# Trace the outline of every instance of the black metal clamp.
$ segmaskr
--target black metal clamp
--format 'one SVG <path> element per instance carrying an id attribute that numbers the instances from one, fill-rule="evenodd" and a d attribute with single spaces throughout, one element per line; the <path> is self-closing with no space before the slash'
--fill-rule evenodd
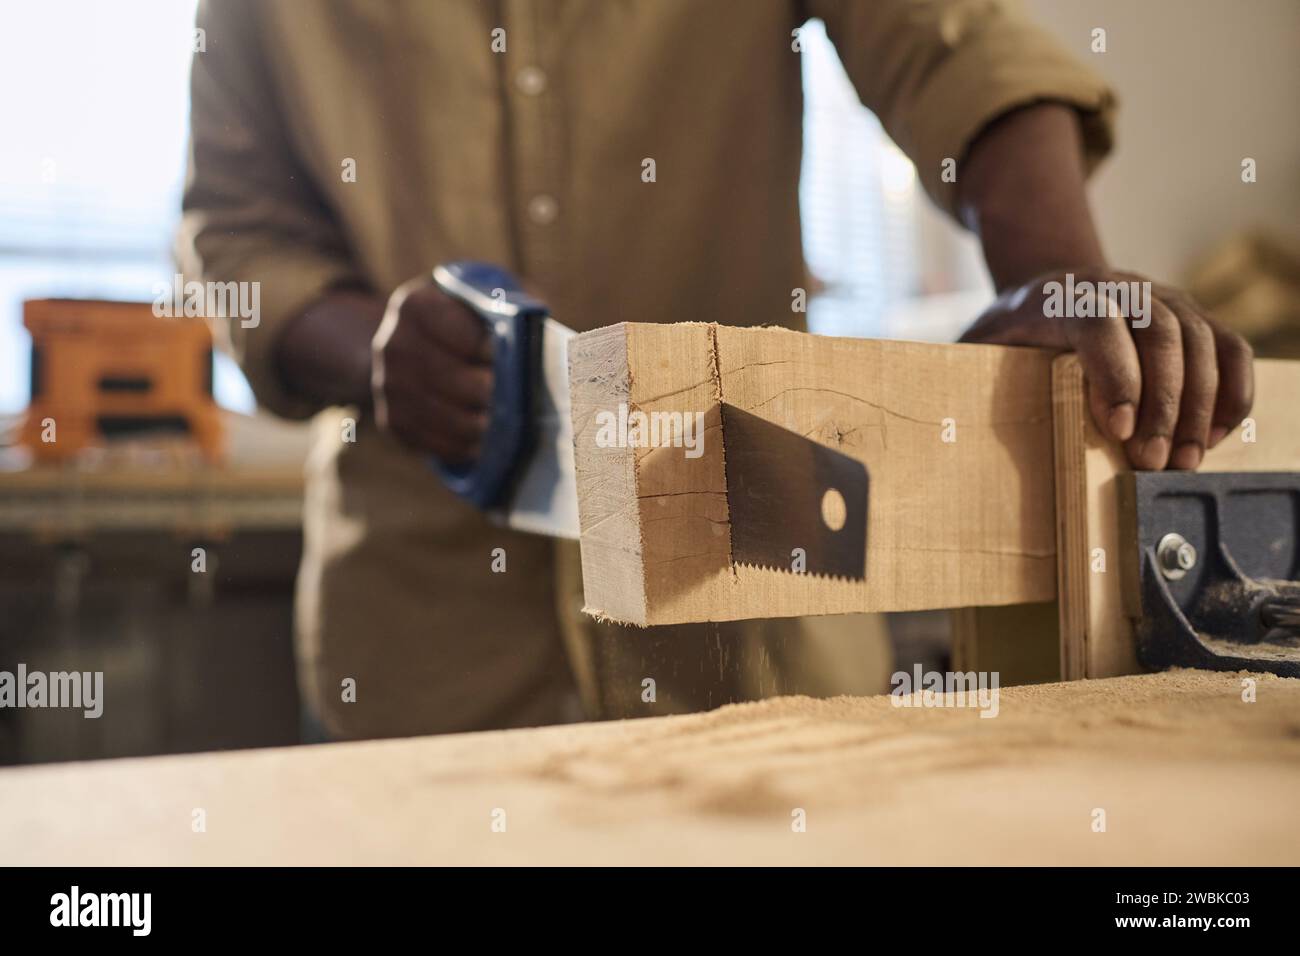
<path id="1" fill-rule="evenodd" d="M 1118 476 L 1125 608 L 1136 624 L 1138 658 L 1149 668 L 1184 666 L 1221 670 L 1250 670 L 1300 677 L 1300 500 L 1300 473 L 1232 473 L 1138 472 Z"/>

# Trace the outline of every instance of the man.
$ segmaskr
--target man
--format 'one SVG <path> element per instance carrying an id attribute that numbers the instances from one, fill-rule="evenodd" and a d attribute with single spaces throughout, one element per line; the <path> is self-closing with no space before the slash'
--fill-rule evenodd
<path id="1" fill-rule="evenodd" d="M 798 30 L 810 15 L 822 18 L 862 99 L 915 162 L 930 196 L 978 235 L 1001 297 L 967 334 L 967 340 L 1078 349 L 1089 376 L 1093 416 L 1141 468 L 1190 468 L 1245 415 L 1251 400 L 1250 352 L 1179 292 L 1158 286 L 1145 329 L 1122 318 L 1047 318 L 1043 290 L 1052 279 L 1125 280 L 1105 259 L 1085 201 L 1084 177 L 1111 146 L 1112 93 L 1006 4 L 989 0 L 502 0 L 498 2 L 210 0 L 199 9 L 207 50 L 194 56 L 192 156 L 181 241 L 182 262 L 211 279 L 261 282 L 262 319 L 255 329 L 231 324 L 231 342 L 262 404 L 289 418 L 318 414 L 316 447 L 307 465 L 305 551 L 298 592 L 299 673 L 308 707 L 332 737 L 353 737 L 476 729 L 565 720 L 575 674 L 589 715 L 664 712 L 805 686 L 787 675 L 810 655 L 796 621 L 627 631 L 580 618 L 573 549 L 495 528 L 441 487 L 427 459 L 468 460 L 478 452 L 492 376 L 477 322 L 428 284 L 432 265 L 459 257 L 491 261 L 514 270 L 577 330 L 623 321 L 710 319 L 739 325 L 791 321 L 791 290 L 805 287 L 797 197 L 802 125 Z M 639 709 L 645 677 L 655 679 L 661 710 Z M 375 422 L 372 389 L 382 390 L 385 421 Z M 655 183 L 642 181 L 643 160 L 655 160 Z M 506 554 L 506 573 L 492 571 L 495 548 Z M 354 442 L 339 417 L 359 416 Z"/>

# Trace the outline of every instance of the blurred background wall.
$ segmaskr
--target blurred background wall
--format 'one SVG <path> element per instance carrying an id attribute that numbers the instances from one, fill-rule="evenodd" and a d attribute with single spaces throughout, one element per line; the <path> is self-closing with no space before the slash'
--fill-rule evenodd
<path id="1" fill-rule="evenodd" d="M 1300 356 L 1294 341 L 1300 335 L 1300 138 L 1300 4 L 1292 0 L 1088 0 L 1025 0 L 1025 8 L 1070 51 L 1110 80 L 1120 97 L 1116 150 L 1093 178 L 1090 193 L 1106 250 L 1115 264 L 1169 283 L 1187 283 L 1210 306 L 1249 334 L 1264 353 Z M 923 201 L 916 202 L 916 297 L 905 297 L 882 315 L 880 335 L 947 340 L 992 298 L 974 241 Z M 1246 156 L 1257 160 L 1257 182 L 1243 183 L 1241 165 Z M 1094 28 L 1106 30 L 1106 52 L 1092 52 Z"/>
<path id="2" fill-rule="evenodd" d="M 1233 233 L 1261 227 L 1300 240 L 1300 3 L 1290 0 L 1091 0 L 1086 3 L 1029 0 L 1028 9 L 1072 51 L 1105 75 L 1120 93 L 1118 151 L 1093 181 L 1093 197 L 1108 252 L 1115 261 L 1163 280 L 1177 280 Z M 1090 53 L 1091 30 L 1099 25 L 1107 29 L 1107 53 Z M 1258 182 L 1249 185 L 1241 181 L 1242 158 L 1251 156 L 1258 161 Z"/>

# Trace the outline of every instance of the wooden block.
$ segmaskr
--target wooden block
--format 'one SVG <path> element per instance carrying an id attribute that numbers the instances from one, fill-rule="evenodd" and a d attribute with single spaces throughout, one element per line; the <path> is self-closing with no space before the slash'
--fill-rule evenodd
<path id="1" fill-rule="evenodd" d="M 1115 476 L 1129 470 L 1122 447 L 1103 438 L 1094 425 L 1088 407 L 1083 372 L 1075 355 L 1059 356 L 1052 368 L 1052 384 L 1055 425 L 1056 484 L 1060 555 L 1059 598 L 1062 678 L 1066 680 L 1115 676 L 1140 672 L 1131 621 L 1124 609 L 1121 582 L 1120 523 Z M 1240 428 L 1207 454 L 1200 471 L 1300 471 L 1300 429 L 1294 422 L 1300 403 L 1300 362 L 1260 360 L 1255 364 L 1256 392 L 1249 430 Z"/>
<path id="2" fill-rule="evenodd" d="M 748 329 L 685 322 L 673 325 L 622 324 L 577 336 L 570 354 L 586 605 L 590 613 L 637 625 L 1051 601 L 1056 589 L 1049 354 L 1035 350 L 976 345 L 944 345 L 822 337 L 772 328 Z M 850 456 L 866 466 L 869 476 L 865 580 L 832 578 L 737 564 L 732 558 L 723 403 Z M 687 457 L 682 447 L 601 447 L 599 420 L 618 413 L 621 404 L 629 411 L 703 414 L 703 445 L 698 457 Z"/>

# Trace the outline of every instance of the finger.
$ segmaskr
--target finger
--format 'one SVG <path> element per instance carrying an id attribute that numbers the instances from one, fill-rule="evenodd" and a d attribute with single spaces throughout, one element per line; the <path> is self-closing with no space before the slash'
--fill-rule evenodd
<path id="1" fill-rule="evenodd" d="M 1150 303 L 1149 325 L 1132 332 L 1141 365 L 1142 391 L 1135 434 L 1125 445 L 1129 460 L 1138 469 L 1159 470 L 1165 468 L 1172 446 L 1172 440 L 1179 413 L 1184 382 L 1184 361 L 1181 329 L 1177 316 L 1163 303 L 1153 298 Z"/>
<path id="2" fill-rule="evenodd" d="M 490 407 L 493 401 L 494 371 L 490 365 L 470 364 L 465 359 L 439 351 L 435 348 L 419 354 L 422 360 L 419 367 L 407 369 L 413 377 L 427 384 L 427 390 L 449 403 L 470 409 L 478 410 Z"/>
<path id="3" fill-rule="evenodd" d="M 452 360 L 430 359 L 428 363 L 413 371 L 409 365 L 402 366 L 400 371 L 390 367 L 387 374 L 384 394 L 386 407 L 398 404 L 414 404 L 427 413 L 435 402 L 439 408 L 455 409 L 465 421 L 486 420 L 491 406 L 491 371 L 480 366 L 458 365 Z M 443 368 L 442 361 L 452 363 Z"/>
<path id="4" fill-rule="evenodd" d="M 412 400 L 412 409 L 435 428 L 457 443 L 466 447 L 473 446 L 481 442 L 488 428 L 489 416 L 488 411 L 468 409 L 447 401 L 438 395 L 425 392 Z"/>
<path id="5" fill-rule="evenodd" d="M 373 364 L 376 369 L 382 368 L 384 381 L 391 385 L 390 392 L 398 389 L 413 393 L 436 393 L 449 403 L 470 409 L 484 409 L 492 404 L 494 371 L 491 366 L 472 363 L 461 357 L 452 355 L 423 336 L 412 333 L 404 334 L 399 332 Z"/>
<path id="6" fill-rule="evenodd" d="M 1169 466 L 1176 469 L 1191 470 L 1199 466 L 1208 445 L 1211 422 L 1215 407 L 1219 381 L 1215 336 L 1210 326 L 1193 303 L 1182 297 L 1168 301 L 1180 324 L 1183 355 L 1183 385 L 1177 423 L 1173 435 Z"/>
<path id="7" fill-rule="evenodd" d="M 471 408 L 445 398 L 432 389 L 430 379 L 404 376 L 392 381 L 386 395 L 390 418 L 401 417 L 409 425 L 417 420 L 420 424 L 414 431 L 440 434 L 449 442 L 459 447 L 467 447 L 480 443 L 489 427 L 490 412 L 483 408 Z"/>
<path id="8" fill-rule="evenodd" d="M 1064 322 L 1070 343 L 1076 351 L 1088 382 L 1089 402 L 1094 421 L 1102 432 L 1117 441 L 1127 441 L 1134 433 L 1142 390 L 1143 374 L 1136 345 L 1127 324 L 1127 317 L 1113 316 Z"/>
<path id="9" fill-rule="evenodd" d="M 393 406 L 391 413 L 391 431 L 405 444 L 417 451 L 436 456 L 441 462 L 451 465 L 465 464 L 477 458 L 481 447 L 479 442 L 458 437 L 443 427 L 442 423 L 422 409 L 418 403 L 411 402 Z"/>
<path id="10" fill-rule="evenodd" d="M 1211 323 L 1211 328 L 1215 338 L 1216 355 L 1219 371 L 1219 384 L 1207 447 L 1215 447 L 1251 412 L 1254 396 L 1254 382 L 1253 351 L 1248 343 L 1238 335 Z"/>
<path id="11" fill-rule="evenodd" d="M 429 338 L 451 354 L 466 360 L 483 363 L 492 361 L 491 339 L 485 322 L 466 306 L 449 298 L 435 286 L 425 286 L 410 293 L 402 304 L 403 314 L 409 314 Z"/>
<path id="12" fill-rule="evenodd" d="M 1206 448 L 1214 448 L 1248 415 L 1253 404 L 1254 392 L 1253 350 L 1247 342 L 1234 332 L 1224 329 L 1193 302 L 1188 302 L 1193 311 L 1200 315 L 1214 336 L 1216 363 L 1218 370 L 1218 386 Z M 1156 284 L 1152 289 L 1157 297 L 1168 302 L 1186 301 L 1187 297 L 1178 290 Z M 1141 276 L 1129 273 L 1119 273 L 1122 277 L 1136 281 L 1142 280 Z"/>

